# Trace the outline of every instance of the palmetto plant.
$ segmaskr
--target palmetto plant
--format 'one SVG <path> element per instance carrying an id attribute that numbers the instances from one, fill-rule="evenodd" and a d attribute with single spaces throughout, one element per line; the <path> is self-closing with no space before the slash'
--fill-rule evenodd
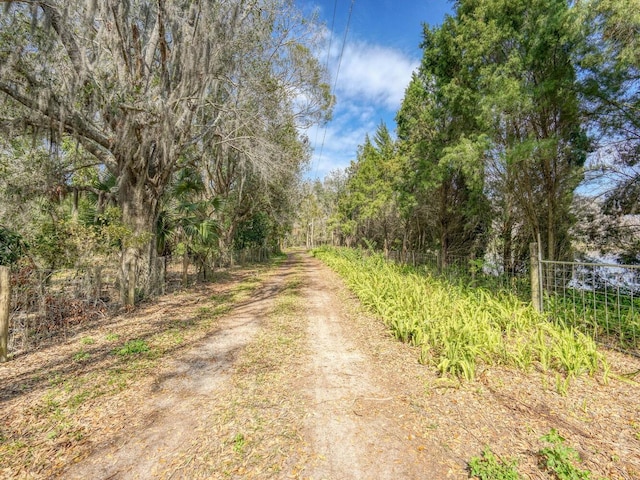
<path id="1" fill-rule="evenodd" d="M 173 249 L 175 253 L 189 256 L 196 262 L 202 274 L 206 277 L 208 268 L 212 265 L 218 251 L 219 225 L 216 219 L 216 212 L 221 208 L 221 201 L 218 197 L 206 198 L 204 186 L 201 177 L 192 170 L 186 168 L 179 171 L 175 182 L 167 196 L 165 207 L 161 212 L 156 225 L 157 245 L 159 253 L 164 254 Z"/>
<path id="2" fill-rule="evenodd" d="M 382 317 L 397 338 L 420 347 L 421 361 L 434 365 L 441 374 L 451 374 L 467 379 L 474 379 L 479 364 L 492 365 L 506 365 L 526 369 L 535 364 L 544 369 L 553 369 L 569 377 L 585 373 L 594 374 L 604 362 L 592 339 L 572 329 L 550 323 L 530 306 L 509 293 L 495 293 L 434 278 L 424 271 L 387 262 L 382 256 L 349 249 L 324 248 L 316 250 L 315 254 L 340 274 L 366 307 Z"/>

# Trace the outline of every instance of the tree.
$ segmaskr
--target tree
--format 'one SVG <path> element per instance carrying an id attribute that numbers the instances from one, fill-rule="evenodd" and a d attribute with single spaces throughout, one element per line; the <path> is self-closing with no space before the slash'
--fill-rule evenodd
<path id="1" fill-rule="evenodd" d="M 513 258 L 511 241 L 523 226 L 531 239 L 540 238 L 547 258 L 552 260 L 565 259 L 571 255 L 569 231 L 573 222 L 570 211 L 574 191 L 582 179 L 582 170 L 590 145 L 582 123 L 573 53 L 578 40 L 572 13 L 566 0 L 541 0 L 515 3 L 501 0 L 492 0 L 479 7 L 472 2 L 460 2 L 459 13 L 464 19 L 465 38 L 479 38 L 473 61 L 481 78 L 480 87 L 482 92 L 481 111 L 483 125 L 492 141 L 491 170 L 494 197 L 505 215 L 500 223 L 503 233 L 503 261 Z"/>
<path id="2" fill-rule="evenodd" d="M 0 266 L 10 266 L 18 262 L 19 259 L 24 255 L 25 249 L 24 241 L 19 234 L 1 225 L 0 226 Z"/>
<path id="3" fill-rule="evenodd" d="M 581 75 L 580 90 L 586 115 L 595 138 L 596 154 L 592 157 L 588 178 L 596 183 L 598 191 L 604 194 L 604 201 L 599 203 L 605 216 L 610 222 L 617 219 L 609 230 L 613 234 L 610 241 L 620 246 L 625 245 L 626 257 L 632 258 L 638 255 L 640 242 L 636 236 L 628 234 L 628 215 L 636 215 L 640 210 L 638 201 L 640 190 L 640 109 L 640 44 L 637 33 L 640 28 L 640 3 L 636 0 L 629 1 L 611 0 L 586 0 L 577 3 L 578 18 L 582 39 L 577 57 Z M 626 232 L 620 236 L 615 232 Z"/>
<path id="4" fill-rule="evenodd" d="M 400 236 L 400 224 L 395 186 L 399 172 L 398 158 L 396 154 L 396 144 L 385 124 L 381 122 L 376 131 L 373 141 L 366 135 L 363 145 L 359 147 L 356 160 L 347 171 L 347 178 L 342 197 L 339 202 L 340 231 L 348 235 L 355 235 L 359 241 L 366 241 L 382 249 L 387 253 Z"/>
<path id="5" fill-rule="evenodd" d="M 401 151 L 404 159 L 402 193 L 403 210 L 415 249 L 439 249 L 441 261 L 446 263 L 450 256 L 482 255 L 483 237 L 487 229 L 486 200 L 484 194 L 482 142 L 479 136 L 475 112 L 478 102 L 476 78 L 468 72 L 468 66 L 464 64 L 464 52 L 458 40 L 458 22 L 452 17 L 448 17 L 440 28 L 424 28 L 423 59 L 419 70 L 413 77 L 406 91 L 402 105 L 396 117 Z"/>
<path id="6" fill-rule="evenodd" d="M 254 119 L 261 104 L 289 108 L 297 98 L 309 99 L 297 114 L 310 122 L 328 106 L 328 91 L 321 83 L 322 73 L 316 61 L 289 29 L 284 37 L 276 34 L 289 19 L 279 16 L 284 7 L 291 8 L 290 0 L 257 2 L 246 0 L 199 2 L 178 2 L 167 0 L 85 2 L 81 0 L 21 1 L 7 2 L 0 24 L 0 90 L 3 102 L 11 107 L 10 114 L 1 119 L 3 125 L 21 129 L 28 128 L 50 131 L 50 142 L 58 143 L 65 136 L 72 136 L 117 179 L 117 202 L 122 211 L 122 221 L 132 231 L 131 241 L 123 246 L 121 260 L 122 279 L 130 263 L 137 263 L 142 287 L 148 290 L 153 282 L 155 249 L 154 226 L 159 215 L 161 199 L 176 169 L 195 146 L 206 140 L 208 147 L 223 147 L 245 153 L 244 159 L 258 169 L 266 169 L 269 164 L 258 152 L 248 153 L 252 138 L 256 138 L 259 120 L 248 129 L 238 123 L 242 118 Z M 237 93 L 247 84 L 249 90 L 259 85 L 272 101 L 259 103 L 265 96 L 251 97 L 257 102 L 240 102 Z M 300 82 L 296 75 L 301 64 L 317 73 L 308 81 Z M 269 52 L 263 45 L 275 46 L 275 40 L 287 39 Z M 234 124 L 224 115 L 231 110 Z"/>
<path id="7" fill-rule="evenodd" d="M 414 78 L 398 118 L 400 137 L 408 141 L 409 157 L 421 159 L 423 165 L 414 170 L 422 173 L 422 189 L 430 184 L 439 191 L 440 207 L 436 212 L 434 230 L 441 232 L 440 248 L 449 249 L 450 237 L 462 245 L 481 237 L 488 227 L 487 198 L 492 201 L 498 242 L 502 243 L 504 268 L 509 268 L 514 256 L 514 238 L 522 238 L 523 229 L 529 238 L 541 238 L 547 259 L 565 258 L 570 253 L 569 230 L 572 222 L 570 212 L 572 194 L 581 179 L 581 171 L 589 145 L 581 121 L 572 49 L 576 43 L 576 33 L 568 2 L 561 0 L 514 1 L 510 0 L 458 0 L 454 16 L 447 18 L 441 27 L 425 30 L 424 55 L 419 76 Z M 421 133 L 416 137 L 412 125 L 422 124 Z M 458 218 L 468 219 L 456 228 Z M 453 205 L 460 209 L 454 213 Z"/>

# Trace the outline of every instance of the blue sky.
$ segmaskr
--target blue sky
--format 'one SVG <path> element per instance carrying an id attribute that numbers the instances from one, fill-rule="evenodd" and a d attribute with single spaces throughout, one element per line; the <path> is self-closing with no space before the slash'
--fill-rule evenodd
<path id="1" fill-rule="evenodd" d="M 394 119 L 413 71 L 418 67 L 421 56 L 422 24 L 436 25 L 441 24 L 445 14 L 451 12 L 451 3 L 446 0 L 355 0 L 338 78 L 334 92 L 337 98 L 332 121 L 325 126 L 315 127 L 306 132 L 314 149 L 308 178 L 322 178 L 333 169 L 346 167 L 355 158 L 358 145 L 362 144 L 367 133 L 373 135 L 381 121 L 385 122 L 391 131 L 395 129 Z M 336 78 L 339 56 L 342 46 L 351 0 L 296 0 L 299 7 L 306 12 L 317 10 L 327 29 L 326 37 L 332 41 L 328 60 L 332 86 Z M 324 62 L 327 58 L 326 49 L 319 57 Z M 336 5 L 332 35 L 330 32 L 334 11 Z"/>

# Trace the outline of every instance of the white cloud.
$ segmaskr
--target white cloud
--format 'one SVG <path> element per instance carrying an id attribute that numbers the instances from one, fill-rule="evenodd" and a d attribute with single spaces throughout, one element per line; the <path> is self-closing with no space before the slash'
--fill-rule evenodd
<path id="1" fill-rule="evenodd" d="M 419 67 L 419 62 L 399 50 L 357 40 L 346 43 L 335 91 L 337 102 L 334 108 L 333 120 L 325 127 L 316 127 L 307 132 L 314 150 L 308 176 L 322 178 L 333 169 L 347 167 L 351 160 L 355 160 L 358 146 L 363 144 L 366 134 L 373 135 L 380 121 L 385 121 L 390 130 L 394 130 L 393 118 L 400 105 L 412 74 Z M 330 55 L 332 85 L 335 80 L 340 46 L 333 42 Z M 325 58 L 326 51 L 318 58 Z"/>
<path id="2" fill-rule="evenodd" d="M 333 120 L 325 127 L 315 127 L 308 132 L 309 139 L 314 147 L 310 169 L 308 176 L 322 178 L 333 169 L 339 168 L 343 169 L 349 165 L 351 161 L 356 159 L 358 146 L 364 143 L 364 137 L 374 131 L 379 120 L 375 118 L 376 113 L 375 109 L 361 107 L 356 104 L 350 103 L 343 105 L 338 104 Z"/>
<path id="3" fill-rule="evenodd" d="M 338 102 L 343 94 L 349 99 L 359 99 L 394 110 L 399 107 L 412 74 L 418 67 L 419 61 L 411 58 L 402 52 L 392 48 L 357 41 L 347 44 L 344 52 L 339 74 L 337 86 Z"/>

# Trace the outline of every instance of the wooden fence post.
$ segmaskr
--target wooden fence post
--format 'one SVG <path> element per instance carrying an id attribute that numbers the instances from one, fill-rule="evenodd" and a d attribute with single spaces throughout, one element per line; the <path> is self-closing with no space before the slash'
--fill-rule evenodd
<path id="1" fill-rule="evenodd" d="M 535 243 L 530 243 L 530 266 L 531 288 L 531 300 L 534 307 L 538 312 L 542 312 L 542 293 L 540 287 L 540 275 L 541 273 L 539 268 L 540 262 L 538 244 L 534 242 Z"/>
<path id="2" fill-rule="evenodd" d="M 94 269 L 94 280 L 95 298 L 96 302 L 100 300 L 101 299 L 102 289 L 102 266 L 95 266 Z"/>
<path id="3" fill-rule="evenodd" d="M 0 363 L 8 361 L 8 342 L 9 320 L 11 297 L 10 272 L 9 267 L 4 266 L 0 266 Z"/>
<path id="4" fill-rule="evenodd" d="M 136 268 L 135 261 L 131 261 L 128 265 L 127 286 L 127 294 L 125 302 L 125 305 L 130 306 L 135 306 L 135 297 L 136 275 Z"/>

